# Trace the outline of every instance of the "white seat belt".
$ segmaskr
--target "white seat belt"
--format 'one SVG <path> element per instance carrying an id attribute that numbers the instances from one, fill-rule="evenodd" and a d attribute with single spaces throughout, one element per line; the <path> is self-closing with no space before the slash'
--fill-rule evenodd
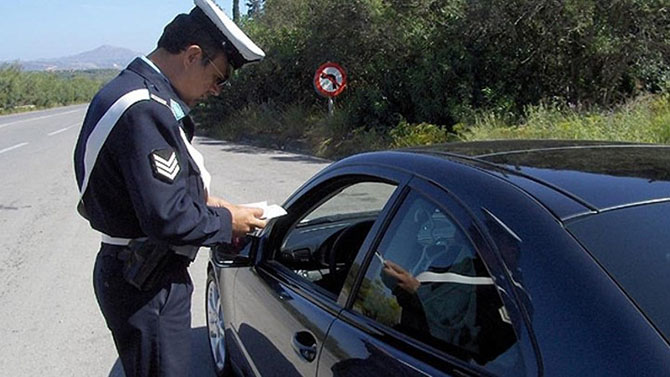
<path id="1" fill-rule="evenodd" d="M 425 271 L 416 276 L 416 279 L 423 283 L 435 282 L 448 283 L 452 283 L 470 285 L 493 285 L 494 283 L 493 279 L 488 277 L 472 277 L 449 272 L 447 273 L 439 273 Z"/>

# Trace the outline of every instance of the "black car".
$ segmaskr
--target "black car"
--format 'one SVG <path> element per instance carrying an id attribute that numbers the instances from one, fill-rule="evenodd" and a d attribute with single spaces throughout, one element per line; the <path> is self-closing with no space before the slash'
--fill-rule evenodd
<path id="1" fill-rule="evenodd" d="M 210 342 L 218 372 L 265 376 L 662 376 L 670 374 L 670 146 L 595 142 L 553 141 L 499 141 L 452 144 L 407 150 L 366 153 L 340 160 L 318 173 L 284 203 L 288 215 L 272 220 L 267 228 L 238 247 L 212 248 L 207 285 L 207 311 Z"/>

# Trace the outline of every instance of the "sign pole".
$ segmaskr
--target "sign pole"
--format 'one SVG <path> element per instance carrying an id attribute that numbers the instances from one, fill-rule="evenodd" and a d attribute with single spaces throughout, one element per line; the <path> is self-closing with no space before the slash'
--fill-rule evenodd
<path id="1" fill-rule="evenodd" d="M 332 117 L 334 113 L 334 101 L 332 97 L 329 97 L 328 100 L 328 113 L 330 117 Z"/>

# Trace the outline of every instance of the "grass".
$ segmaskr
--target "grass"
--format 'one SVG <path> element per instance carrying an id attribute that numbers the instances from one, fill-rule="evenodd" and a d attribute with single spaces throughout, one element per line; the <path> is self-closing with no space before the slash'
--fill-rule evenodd
<path id="1" fill-rule="evenodd" d="M 563 106 L 546 104 L 526 108 L 524 120 L 521 124 L 507 124 L 504 118 L 491 113 L 478 116 L 472 125 L 459 125 L 456 129 L 458 136 L 461 140 L 520 139 L 570 139 L 624 141 L 658 143 L 670 143 L 670 94 L 641 96 L 610 110 L 589 110 L 585 111 Z"/>
<path id="2" fill-rule="evenodd" d="M 325 112 L 298 105 L 292 106 L 285 109 L 280 109 L 270 103 L 254 105 L 237 111 L 234 115 L 218 120 L 213 118 L 214 111 L 209 111 L 204 114 L 208 134 L 214 137 L 237 142 L 242 142 L 270 148 L 300 152 L 331 159 L 336 159 L 359 152 L 380 149 L 388 148 L 390 141 L 389 136 L 375 130 L 368 130 L 362 127 L 353 129 L 348 128 L 347 114 L 343 111 L 335 111 L 334 116 L 328 116 Z"/>

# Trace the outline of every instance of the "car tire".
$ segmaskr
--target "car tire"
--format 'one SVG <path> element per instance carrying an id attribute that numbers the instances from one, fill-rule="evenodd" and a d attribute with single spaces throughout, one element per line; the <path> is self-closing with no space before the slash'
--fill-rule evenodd
<path id="1" fill-rule="evenodd" d="M 206 289 L 205 308 L 207 324 L 208 343 L 210 348 L 210 353 L 217 376 L 232 376 L 231 367 L 225 341 L 225 332 L 223 310 L 221 306 L 220 293 L 214 274 L 214 271 L 210 269 L 207 276 Z"/>

